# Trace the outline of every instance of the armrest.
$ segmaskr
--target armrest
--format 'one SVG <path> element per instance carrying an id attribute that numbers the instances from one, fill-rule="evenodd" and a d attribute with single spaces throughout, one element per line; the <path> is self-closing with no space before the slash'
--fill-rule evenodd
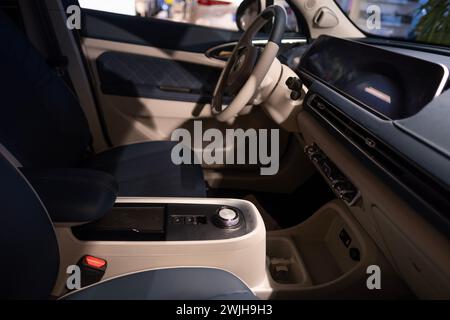
<path id="1" fill-rule="evenodd" d="M 104 216 L 114 205 L 118 192 L 118 186 L 113 176 L 100 171 L 85 169 L 44 169 L 22 168 L 22 172 L 36 191 L 47 209 L 50 216 L 54 222 L 63 223 L 77 223 L 81 224 L 90 222 L 98 219 Z"/>

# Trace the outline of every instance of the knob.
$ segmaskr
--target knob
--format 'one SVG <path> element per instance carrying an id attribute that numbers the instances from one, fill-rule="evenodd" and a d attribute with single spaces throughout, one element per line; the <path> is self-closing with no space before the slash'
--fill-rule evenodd
<path id="1" fill-rule="evenodd" d="M 311 145 L 306 146 L 304 150 L 307 155 L 311 155 L 318 152 L 319 151 L 316 145 L 315 144 L 311 144 Z"/>
<path id="2" fill-rule="evenodd" d="M 323 154 L 319 152 L 317 153 L 315 153 L 310 156 L 311 161 L 313 161 L 315 163 L 320 165 L 321 164 L 326 160 L 326 156 Z"/>
<path id="3" fill-rule="evenodd" d="M 293 100 L 299 100 L 302 96 L 302 89 L 303 85 L 302 81 L 298 78 L 294 77 L 289 77 L 286 81 L 286 86 L 292 91 L 290 97 Z"/>
<path id="4" fill-rule="evenodd" d="M 338 193 L 340 198 L 348 203 L 350 203 L 354 200 L 357 195 L 357 191 L 355 190 L 345 190 Z"/>
<path id="5" fill-rule="evenodd" d="M 300 92 L 301 94 L 303 84 L 301 80 L 298 78 L 294 77 L 290 77 L 286 80 L 286 84 L 289 89 L 296 92 Z"/>
<path id="6" fill-rule="evenodd" d="M 300 99 L 302 97 L 302 93 L 301 92 L 293 91 L 292 91 L 290 95 L 290 98 L 295 101 Z"/>
<path id="7" fill-rule="evenodd" d="M 286 80 L 286 84 L 288 88 L 292 90 L 292 88 L 295 82 L 295 77 L 290 77 Z"/>
<path id="8" fill-rule="evenodd" d="M 219 209 L 214 219 L 214 222 L 218 227 L 223 228 L 235 228 L 239 226 L 240 224 L 240 217 L 238 212 L 237 212 L 233 209 L 225 207 Z"/>

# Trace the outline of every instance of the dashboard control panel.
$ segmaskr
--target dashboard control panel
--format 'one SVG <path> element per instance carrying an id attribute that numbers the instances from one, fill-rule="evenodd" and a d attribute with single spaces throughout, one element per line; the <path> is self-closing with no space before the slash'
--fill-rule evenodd
<path id="1" fill-rule="evenodd" d="M 357 202 L 361 195 L 358 189 L 353 184 L 337 167 L 325 154 L 316 144 L 307 145 L 304 150 L 307 156 L 318 170 L 322 174 L 326 181 L 338 198 L 344 201 L 347 205 L 352 206 Z"/>
<path id="2" fill-rule="evenodd" d="M 302 96 L 302 94 L 303 84 L 301 79 L 296 77 L 289 77 L 285 83 L 289 90 L 291 90 L 290 98 L 295 101 L 295 100 L 299 100 Z"/>
<path id="3" fill-rule="evenodd" d="M 242 236 L 249 232 L 248 225 L 248 221 L 246 221 L 244 213 L 236 207 L 216 205 L 209 205 L 169 204 L 167 207 L 167 219 L 165 240 L 170 241 L 187 241 L 210 240 L 220 240 L 234 238 Z"/>
<path id="4" fill-rule="evenodd" d="M 224 229 L 231 228 L 235 228 L 239 227 L 241 220 L 240 222 L 240 217 L 239 213 L 235 210 L 231 208 L 224 207 L 220 209 L 219 209 L 216 215 L 213 219 L 214 224 L 218 227 Z"/>

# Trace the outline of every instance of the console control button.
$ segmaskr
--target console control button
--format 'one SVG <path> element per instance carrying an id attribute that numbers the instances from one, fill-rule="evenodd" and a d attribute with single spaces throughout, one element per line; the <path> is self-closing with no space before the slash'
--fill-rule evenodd
<path id="1" fill-rule="evenodd" d="M 185 221 L 184 217 L 178 216 L 172 216 L 171 219 L 171 223 L 174 224 L 184 224 L 185 222 Z"/>
<path id="2" fill-rule="evenodd" d="M 221 210 L 220 208 L 218 215 L 219 213 L 220 218 L 224 220 L 234 220 L 238 216 L 236 212 L 234 210 L 227 208 L 222 208 Z"/>
<path id="3" fill-rule="evenodd" d="M 214 224 L 220 228 L 235 228 L 239 226 L 240 224 L 240 217 L 238 213 L 234 210 L 230 208 L 225 207 L 218 210 L 217 214 L 214 218 Z"/>
<path id="4" fill-rule="evenodd" d="M 299 100 L 302 96 L 302 89 L 303 85 L 302 80 L 296 77 L 289 77 L 286 81 L 286 85 L 291 91 L 290 98 L 293 100 Z"/>
<path id="5" fill-rule="evenodd" d="M 189 216 L 185 217 L 185 224 L 195 224 L 196 219 L 194 219 L 196 218 L 192 216 Z"/>
<path id="6" fill-rule="evenodd" d="M 310 145 L 306 146 L 304 150 L 306 154 L 315 166 L 323 175 L 335 194 L 342 200 L 350 206 L 354 205 L 360 197 L 360 192 L 352 183 L 337 167 L 315 143 Z"/>

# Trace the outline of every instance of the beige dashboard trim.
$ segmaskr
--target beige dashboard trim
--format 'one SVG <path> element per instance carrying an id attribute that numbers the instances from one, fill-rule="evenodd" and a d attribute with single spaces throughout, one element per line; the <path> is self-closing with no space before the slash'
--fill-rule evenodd
<path id="1" fill-rule="evenodd" d="M 91 61 L 95 61 L 102 53 L 109 51 L 137 54 L 166 59 L 176 60 L 200 64 L 214 67 L 223 68 L 225 64 L 225 62 L 219 60 L 207 58 L 204 53 L 196 53 L 184 51 L 178 51 L 147 46 L 119 42 L 89 38 L 83 38 L 82 43 L 87 55 Z"/>
<path id="2" fill-rule="evenodd" d="M 360 162 L 306 111 L 302 111 L 298 116 L 299 127 L 307 143 L 316 143 L 324 152 L 355 185 L 361 191 L 362 199 L 359 205 L 350 208 L 351 212 L 374 240 L 414 292 L 421 298 L 450 298 L 450 242 L 407 203 L 401 199 Z"/>

